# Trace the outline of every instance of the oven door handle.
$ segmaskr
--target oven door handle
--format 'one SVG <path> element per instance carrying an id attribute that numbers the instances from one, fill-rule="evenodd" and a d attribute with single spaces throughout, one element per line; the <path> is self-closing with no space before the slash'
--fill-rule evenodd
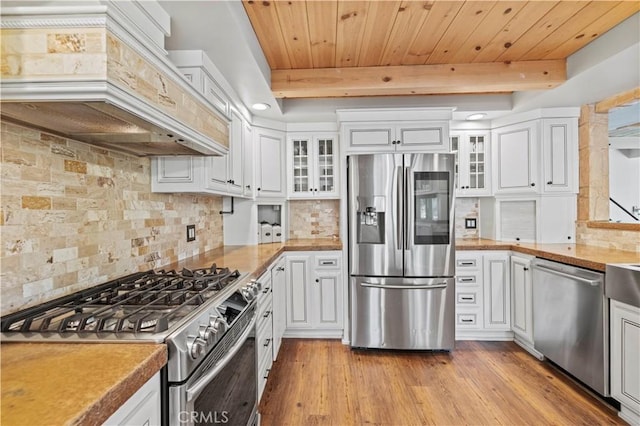
<path id="1" fill-rule="evenodd" d="M 250 323 L 235 344 L 231 347 L 226 355 L 208 372 L 186 391 L 187 402 L 191 401 L 200 394 L 200 393 L 221 370 L 225 368 L 246 341 L 249 335 L 254 328 L 256 323 L 256 316 L 254 316 Z"/>

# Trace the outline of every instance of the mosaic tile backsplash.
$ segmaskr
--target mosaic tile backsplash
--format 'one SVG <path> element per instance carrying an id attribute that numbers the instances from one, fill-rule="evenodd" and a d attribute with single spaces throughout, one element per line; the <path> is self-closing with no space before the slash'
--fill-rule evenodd
<path id="1" fill-rule="evenodd" d="M 5 314 L 131 273 L 158 267 L 221 246 L 223 241 L 220 197 L 150 193 L 150 160 L 107 150 L 2 121 L 1 142 L 0 280 L 0 313 Z M 186 224 L 196 224 L 196 241 L 186 243 Z"/>

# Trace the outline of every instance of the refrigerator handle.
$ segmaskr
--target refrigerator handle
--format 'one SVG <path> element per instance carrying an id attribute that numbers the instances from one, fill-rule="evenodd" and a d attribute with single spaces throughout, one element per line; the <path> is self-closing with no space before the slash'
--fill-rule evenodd
<path id="1" fill-rule="evenodd" d="M 398 166 L 396 169 L 396 197 L 395 201 L 396 205 L 396 224 L 395 241 L 397 250 L 401 250 L 403 245 L 402 234 L 402 230 L 403 207 L 402 203 L 403 197 L 403 180 L 402 167 Z"/>
<path id="2" fill-rule="evenodd" d="M 410 167 L 406 167 L 404 175 L 404 192 L 403 196 L 404 202 L 404 215 L 403 219 L 404 227 L 403 233 L 404 247 L 405 250 L 409 250 L 409 221 L 410 213 L 409 208 L 410 204 L 409 200 L 410 174 Z"/>

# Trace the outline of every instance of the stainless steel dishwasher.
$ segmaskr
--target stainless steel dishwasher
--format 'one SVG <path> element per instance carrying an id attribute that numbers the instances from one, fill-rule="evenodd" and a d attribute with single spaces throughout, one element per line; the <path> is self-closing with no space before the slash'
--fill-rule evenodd
<path id="1" fill-rule="evenodd" d="M 535 259 L 533 266 L 533 323 L 534 347 L 546 357 L 603 396 L 609 396 L 608 345 L 608 309 L 605 302 L 604 287 L 604 274 L 560 263 L 539 259 Z"/>

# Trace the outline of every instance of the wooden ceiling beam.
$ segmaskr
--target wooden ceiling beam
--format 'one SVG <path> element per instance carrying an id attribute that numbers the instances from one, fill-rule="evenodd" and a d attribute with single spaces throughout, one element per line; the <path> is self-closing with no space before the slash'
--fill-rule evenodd
<path id="1" fill-rule="evenodd" d="M 276 98 L 312 98 L 358 96 L 413 95 L 467 93 L 488 93 L 551 89 L 566 81 L 566 59 L 555 60 L 458 64 L 364 67 L 353 67 L 287 70 L 272 70 L 271 79 L 271 88 Z"/>

